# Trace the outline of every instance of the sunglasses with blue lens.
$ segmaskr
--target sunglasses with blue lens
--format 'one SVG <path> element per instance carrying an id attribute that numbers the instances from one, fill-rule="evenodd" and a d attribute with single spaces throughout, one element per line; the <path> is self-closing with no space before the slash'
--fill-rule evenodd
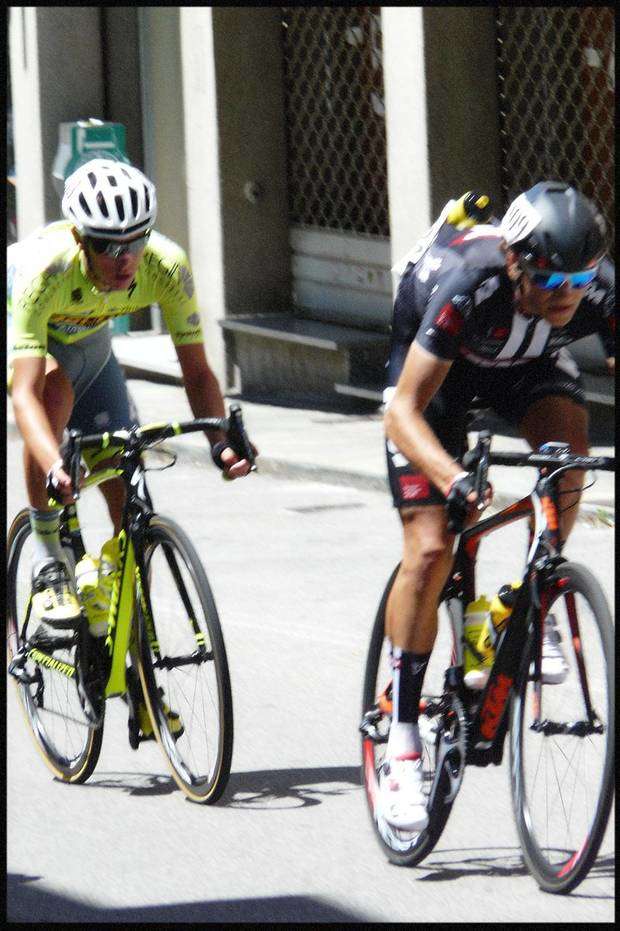
<path id="1" fill-rule="evenodd" d="M 594 268 L 572 273 L 568 273 L 542 270 L 533 270 L 529 268 L 524 269 L 530 280 L 535 287 L 544 290 L 555 290 L 561 288 L 567 281 L 572 289 L 577 289 L 584 288 L 593 281 L 597 274 L 598 268 Z"/>
<path id="2" fill-rule="evenodd" d="M 128 242 L 120 242 L 104 238 L 88 237 L 87 242 L 94 252 L 99 255 L 105 255 L 109 257 L 116 258 L 126 253 L 132 254 L 136 254 L 144 248 L 150 235 L 150 230 L 144 235 Z"/>

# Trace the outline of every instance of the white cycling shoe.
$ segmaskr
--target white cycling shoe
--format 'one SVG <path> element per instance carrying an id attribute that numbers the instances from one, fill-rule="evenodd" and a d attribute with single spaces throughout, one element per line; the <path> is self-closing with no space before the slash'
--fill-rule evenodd
<path id="1" fill-rule="evenodd" d="M 427 799 L 423 791 L 423 778 L 422 761 L 419 754 L 411 754 L 405 756 L 386 759 L 382 765 L 379 777 L 379 786 L 378 807 L 379 813 L 391 826 L 400 830 L 422 832 L 428 825 Z"/>
<path id="2" fill-rule="evenodd" d="M 548 614 L 544 622 L 541 670 L 543 684 L 560 684 L 566 680 L 569 669 L 561 647 L 561 636 L 556 626 L 555 619 L 552 614 Z"/>

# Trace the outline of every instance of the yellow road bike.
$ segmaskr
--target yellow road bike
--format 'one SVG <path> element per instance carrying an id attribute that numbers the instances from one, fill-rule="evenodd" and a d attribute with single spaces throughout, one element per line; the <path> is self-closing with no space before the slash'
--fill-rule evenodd
<path id="1" fill-rule="evenodd" d="M 120 559 L 110 598 L 107 637 L 92 637 L 84 608 L 79 623 L 67 631 L 53 631 L 37 622 L 31 612 L 31 532 L 27 508 L 16 515 L 8 534 L 7 635 L 10 674 L 14 678 L 28 727 L 47 766 L 60 781 L 80 784 L 89 778 L 97 763 L 102 743 L 106 701 L 119 695 L 128 703 L 128 743 L 136 750 L 141 739 L 138 708 L 145 704 L 152 729 L 180 789 L 194 802 L 212 803 L 222 795 L 229 777 L 233 744 L 232 693 L 225 645 L 216 607 L 205 571 L 189 537 L 174 521 L 155 512 L 144 479 L 143 452 L 169 437 L 199 431 L 226 430 L 231 446 L 255 468 L 253 451 L 245 432 L 239 407 L 232 405 L 229 418 L 204 418 L 181 423 L 155 424 L 127 431 L 84 436 L 73 430 L 62 451 L 65 466 L 77 490 L 82 450 L 114 449 L 115 467 L 93 472 L 82 481 L 84 490 L 116 477 L 123 478 L 127 494 L 119 540 Z M 85 554 L 76 505 L 64 506 L 61 518 L 61 540 L 74 564 Z"/>

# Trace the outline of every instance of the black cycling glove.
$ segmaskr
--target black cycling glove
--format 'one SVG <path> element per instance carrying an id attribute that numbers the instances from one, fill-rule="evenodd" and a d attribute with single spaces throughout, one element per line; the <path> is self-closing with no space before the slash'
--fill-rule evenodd
<path id="1" fill-rule="evenodd" d="M 446 499 L 446 508 L 448 516 L 448 531 L 455 533 L 461 533 L 470 510 L 476 505 L 467 500 L 467 496 L 475 489 L 475 477 L 473 473 L 464 472 L 457 475 L 453 481 Z M 485 488 L 490 488 L 488 481 Z"/>

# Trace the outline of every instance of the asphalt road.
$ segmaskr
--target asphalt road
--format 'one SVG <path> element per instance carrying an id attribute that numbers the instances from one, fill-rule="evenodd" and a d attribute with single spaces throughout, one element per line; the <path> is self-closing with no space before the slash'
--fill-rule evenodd
<path id="1" fill-rule="evenodd" d="M 399 553 L 399 529 L 386 494 L 259 475 L 226 486 L 195 452 L 167 472 L 152 475 L 150 483 L 156 503 L 190 532 L 204 562 L 218 602 L 231 669 L 235 711 L 235 743 L 231 778 L 224 799 L 212 808 L 192 804 L 177 790 L 156 745 L 143 745 L 134 753 L 126 741 L 126 708 L 117 698 L 110 702 L 101 757 L 95 773 L 84 787 L 55 783 L 32 746 L 11 685 L 8 691 L 8 920 L 36 922 L 362 922 L 602 922 L 614 920 L 614 836 L 610 826 L 592 875 L 569 898 L 542 894 L 523 865 L 512 815 L 507 766 L 469 769 L 440 844 L 419 867 L 408 871 L 389 864 L 380 852 L 369 823 L 359 779 L 360 750 L 357 730 L 367 641 L 379 595 Z M 613 529 L 579 523 L 566 553 L 594 568 L 613 602 Z M 515 526 L 505 531 L 505 544 L 484 556 L 480 584 L 489 590 L 512 577 L 524 554 L 524 531 Z M 92 550 L 109 535 L 102 503 L 97 491 L 84 497 L 81 513 Z M 8 514 L 25 502 L 18 441 L 8 434 Z M 440 679 L 441 667 L 434 662 L 429 676 Z"/>

